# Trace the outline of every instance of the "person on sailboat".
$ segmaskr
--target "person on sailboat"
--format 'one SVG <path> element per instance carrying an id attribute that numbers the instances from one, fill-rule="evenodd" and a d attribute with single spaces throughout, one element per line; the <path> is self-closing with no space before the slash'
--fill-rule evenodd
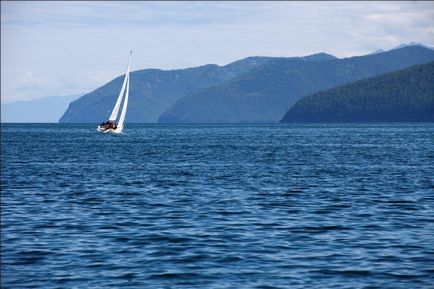
<path id="1" fill-rule="evenodd" d="M 110 129 L 114 129 L 114 131 L 117 127 L 115 121 L 112 121 L 110 120 L 106 122 L 102 122 L 100 125 L 100 127 L 104 128 L 106 130 Z"/>
<path id="2" fill-rule="evenodd" d="M 117 129 L 117 125 L 116 125 L 115 121 L 109 121 L 110 123 L 110 128 L 113 128 L 111 129 L 116 130 Z"/>

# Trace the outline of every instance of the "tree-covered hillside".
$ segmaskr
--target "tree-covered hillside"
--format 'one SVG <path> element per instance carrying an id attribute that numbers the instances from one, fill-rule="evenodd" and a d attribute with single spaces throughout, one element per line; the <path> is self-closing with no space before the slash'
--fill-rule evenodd
<path id="1" fill-rule="evenodd" d="M 307 61 L 301 58 L 295 59 L 281 59 L 269 62 L 255 69 L 223 83 L 192 93 L 181 98 L 167 111 L 159 118 L 159 122 L 168 123 L 176 123 L 180 122 L 191 123 L 246 122 L 278 122 L 293 103 L 302 97 L 316 92 L 377 75 L 405 68 L 413 65 L 425 63 L 434 60 L 434 50 L 418 46 L 410 46 L 378 54 L 342 59 L 333 59 L 321 61 Z"/>
<path id="2" fill-rule="evenodd" d="M 126 118 L 126 122 L 144 123 L 151 122 L 156 122 L 161 113 L 170 108 L 177 99 L 196 90 L 222 83 L 230 79 L 262 65 L 274 58 L 267 57 L 251 57 L 223 66 L 214 65 L 210 64 L 198 67 L 184 69 L 172 70 L 148 69 L 136 71 L 130 73 L 130 89 L 128 111 Z M 92 123 L 104 121 L 108 118 L 115 103 L 122 86 L 124 75 L 121 75 L 103 86 L 85 95 L 71 103 L 59 122 L 64 123 Z"/>
<path id="3" fill-rule="evenodd" d="M 374 77 L 324 91 L 304 97 L 298 101 L 291 107 L 283 118 L 281 122 L 333 122 L 402 121 L 434 121 L 434 61 L 427 64 L 414 66 L 403 70 Z"/>
<path id="4" fill-rule="evenodd" d="M 278 122 L 289 107 L 297 100 L 306 95 L 326 89 L 383 73 L 389 72 L 434 60 L 434 50 L 418 46 L 412 46 L 373 55 L 339 59 L 324 53 L 302 57 L 283 58 L 269 57 L 249 57 L 224 66 L 210 65 L 186 69 L 168 70 L 150 69 L 135 71 L 130 74 L 130 95 L 126 122 L 146 123 L 159 121 L 164 122 Z M 59 122 L 94 123 L 106 120 L 110 114 L 122 85 L 123 76 L 120 76 L 110 82 L 72 102 Z"/>
<path id="5" fill-rule="evenodd" d="M 256 69 L 270 62 L 278 62 L 290 59 L 303 59 L 307 61 L 318 61 L 336 59 L 333 55 L 322 53 L 301 57 L 290 58 L 278 57 L 250 57 L 222 66 L 210 64 L 198 67 L 174 70 L 147 69 L 135 71 L 130 74 L 130 89 L 128 111 L 125 122 L 147 123 L 156 122 L 162 113 L 167 110 L 181 97 L 206 88 L 229 81 L 234 78 Z M 119 94 L 124 76 L 122 75 L 71 103 L 59 122 L 78 123 L 91 123 L 100 122 L 108 118 Z"/>

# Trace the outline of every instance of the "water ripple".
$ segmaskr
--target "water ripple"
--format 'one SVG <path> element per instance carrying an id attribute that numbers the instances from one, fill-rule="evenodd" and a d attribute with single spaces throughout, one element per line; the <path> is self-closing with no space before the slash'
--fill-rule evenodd
<path id="1" fill-rule="evenodd" d="M 5 288 L 325 288 L 431 288 L 434 283 L 434 161 L 434 124 L 263 125 L 129 125 L 123 136 L 98 135 L 90 125 L 2 125 L 1 186 L 1 261 L 1 286 Z"/>

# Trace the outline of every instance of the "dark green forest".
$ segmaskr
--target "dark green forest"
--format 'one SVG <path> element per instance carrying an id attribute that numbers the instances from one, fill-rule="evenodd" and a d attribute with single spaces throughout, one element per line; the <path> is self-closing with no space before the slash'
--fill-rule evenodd
<path id="1" fill-rule="evenodd" d="M 426 64 L 413 66 L 402 70 L 366 79 L 313 94 L 302 98 L 291 107 L 280 122 L 382 122 L 401 121 L 405 122 L 422 121 L 434 121 L 434 61 Z"/>

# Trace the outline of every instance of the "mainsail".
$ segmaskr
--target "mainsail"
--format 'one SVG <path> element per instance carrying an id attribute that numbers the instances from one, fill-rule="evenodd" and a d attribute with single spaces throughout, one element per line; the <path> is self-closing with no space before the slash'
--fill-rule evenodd
<path id="1" fill-rule="evenodd" d="M 126 91 L 125 98 L 121 114 L 119 121 L 117 126 L 118 126 L 117 130 L 122 131 L 125 119 L 127 107 L 128 105 L 129 85 L 129 75 L 127 79 Z"/>
<path id="2" fill-rule="evenodd" d="M 116 130 L 120 132 L 123 128 L 128 103 L 129 87 L 129 76 L 131 60 L 132 52 L 131 50 L 127 69 L 122 87 L 115 105 L 109 119 L 110 121 L 114 121 L 117 119 L 122 101 L 124 97 L 124 91 L 125 93 L 125 97 L 121 114 Z"/>

